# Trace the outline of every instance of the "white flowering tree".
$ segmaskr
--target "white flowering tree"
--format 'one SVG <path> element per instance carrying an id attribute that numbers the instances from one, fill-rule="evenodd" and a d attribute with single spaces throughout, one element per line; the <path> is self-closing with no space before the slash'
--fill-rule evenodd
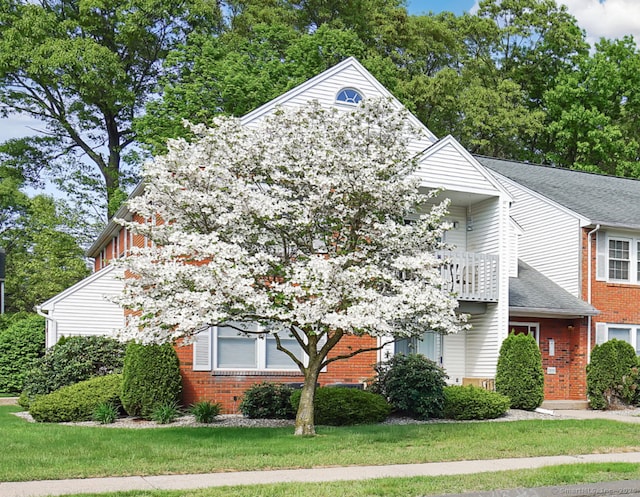
<path id="1" fill-rule="evenodd" d="M 428 330 L 452 334 L 465 326 L 455 311 L 457 301 L 442 288 L 438 259 L 433 252 L 442 244 L 444 204 L 427 210 L 416 222 L 406 223 L 407 217 L 421 211 L 429 195 L 419 194 L 414 172 L 416 165 L 407 148 L 407 139 L 414 132 L 406 115 L 383 101 L 371 101 L 349 111 L 321 108 L 316 102 L 295 110 L 278 110 L 254 127 L 243 127 L 238 119 L 221 117 L 209 128 L 194 126 L 195 141 L 171 141 L 168 153 L 145 166 L 145 193 L 129 201 L 129 207 L 149 223 L 126 222 L 128 228 L 154 242 L 123 261 L 131 275 L 120 302 L 132 311 L 124 336 L 144 342 L 187 341 L 208 325 L 233 322 L 241 333 L 256 328 L 236 323 L 260 323 L 260 332 L 273 334 L 278 350 L 288 355 L 305 376 L 294 433 L 301 435 L 314 434 L 314 395 L 320 371 L 333 361 L 347 359 L 372 348 L 364 348 L 342 355 L 331 352 L 346 335 L 400 338 L 418 336 Z M 304 360 L 286 346 L 293 341 L 307 355 Z"/>

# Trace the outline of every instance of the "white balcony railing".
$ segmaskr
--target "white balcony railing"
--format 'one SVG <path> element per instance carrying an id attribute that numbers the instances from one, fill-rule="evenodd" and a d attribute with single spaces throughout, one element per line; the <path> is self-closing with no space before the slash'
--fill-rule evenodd
<path id="1" fill-rule="evenodd" d="M 498 276 L 499 260 L 498 256 L 480 253 L 440 251 L 437 255 L 445 261 L 441 269 L 441 274 L 447 289 L 456 295 L 460 301 L 498 302 L 498 289 L 499 281 Z"/>

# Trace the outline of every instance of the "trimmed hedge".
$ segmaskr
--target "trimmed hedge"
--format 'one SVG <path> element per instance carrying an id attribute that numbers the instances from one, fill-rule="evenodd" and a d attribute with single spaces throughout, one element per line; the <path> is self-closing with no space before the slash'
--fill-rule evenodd
<path id="1" fill-rule="evenodd" d="M 501 347 L 498 360 L 495 384 L 497 392 L 509 397 L 511 401 L 511 408 L 529 410 L 533 410 L 540 406 L 544 397 L 544 374 L 540 349 L 533 335 L 517 334 L 512 332 L 504 341 Z"/>
<path id="2" fill-rule="evenodd" d="M 104 404 L 120 405 L 119 395 L 122 387 L 122 375 L 116 374 L 94 378 L 61 388 L 47 395 L 40 396 L 32 402 L 29 411 L 35 420 L 41 422 L 64 422 L 92 420 L 97 407 Z"/>
<path id="3" fill-rule="evenodd" d="M 281 384 L 265 382 L 253 385 L 246 390 L 239 408 L 242 414 L 248 418 L 263 419 L 291 419 L 295 418 L 295 412 L 291 403 L 291 396 L 294 391 L 291 387 Z"/>
<path id="4" fill-rule="evenodd" d="M 9 393 L 22 391 L 28 371 L 34 366 L 38 358 L 43 357 L 45 350 L 45 332 L 44 319 L 37 315 L 24 315 L 8 320 L 8 327 L 0 332 L 0 392 Z"/>
<path id="5" fill-rule="evenodd" d="M 144 345 L 135 343 L 130 343 L 126 350 L 123 373 L 122 404 L 126 412 L 132 416 L 139 416 L 150 420 L 155 408 L 160 405 L 170 405 L 178 402 L 182 388 L 182 383 L 179 366 L 179 361 L 175 349 L 171 344 L 167 343 L 161 345 L 153 344 Z"/>
<path id="6" fill-rule="evenodd" d="M 605 409 L 621 405 L 629 405 L 637 402 L 639 377 L 638 368 L 638 360 L 635 350 L 631 345 L 624 341 L 613 339 L 600 345 L 595 346 L 591 354 L 591 361 L 587 368 L 587 391 L 590 407 L 594 409 Z"/>
<path id="7" fill-rule="evenodd" d="M 111 338 L 100 336 L 77 336 L 75 337 L 63 338 L 42 357 L 36 361 L 25 377 L 23 395 L 24 402 L 28 405 L 36 396 L 50 393 L 62 387 L 83 381 L 93 377 L 109 375 L 122 372 L 124 358 L 125 344 Z"/>
<path id="8" fill-rule="evenodd" d="M 388 417 L 392 409 L 389 404 L 381 395 L 353 388 L 337 387 L 321 387 L 316 389 L 314 400 L 314 422 L 319 425 L 341 426 L 382 422 Z M 296 390 L 291 397 L 291 403 L 296 412 L 300 403 L 301 390 Z"/>
<path id="9" fill-rule="evenodd" d="M 444 395 L 443 390 L 446 385 L 445 380 L 447 376 L 443 369 L 434 362 L 420 354 L 399 354 L 394 356 L 388 361 L 375 366 L 378 375 L 372 387 L 372 391 L 380 394 L 390 402 L 394 409 L 414 418 L 424 419 L 441 417 L 444 404 Z"/>
<path id="10" fill-rule="evenodd" d="M 509 408 L 511 399 L 501 394 L 470 385 L 468 386 L 447 386 L 444 390 L 444 417 L 449 419 L 464 420 L 474 420 L 493 419 L 501 416 L 505 414 Z"/>

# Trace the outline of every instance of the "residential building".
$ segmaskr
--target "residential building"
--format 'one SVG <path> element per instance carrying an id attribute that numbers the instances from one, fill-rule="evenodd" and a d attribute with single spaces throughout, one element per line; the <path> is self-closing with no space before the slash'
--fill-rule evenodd
<path id="1" fill-rule="evenodd" d="M 367 384 L 374 377 L 373 365 L 391 354 L 414 351 L 424 354 L 445 367 L 451 384 L 476 384 L 492 388 L 500 346 L 510 330 L 534 334 L 541 348 L 545 370 L 545 398 L 557 400 L 585 400 L 585 369 L 591 344 L 590 321 L 597 315 L 598 338 L 624 335 L 625 323 L 595 309 L 606 302 L 597 295 L 610 285 L 625 289 L 640 280 L 640 242 L 626 232 L 609 232 L 611 237 L 602 242 L 613 247 L 603 261 L 617 281 L 600 281 L 594 271 L 593 288 L 585 293 L 582 276 L 586 266 L 582 246 L 593 240 L 595 257 L 601 253 L 595 241 L 603 225 L 596 229 L 598 222 L 518 182 L 498 167 L 504 162 L 473 156 L 450 135 L 439 140 L 413 116 L 408 117 L 423 133 L 409 144 L 417 157 L 421 191 L 442 190 L 437 200 L 450 199 L 448 219 L 452 226 L 445 239 L 455 250 L 440 255 L 448 261 L 442 268 L 444 279 L 458 298 L 460 311 L 470 315 L 471 330 L 461 333 L 441 336 L 426 330 L 421 340 L 402 340 L 385 346 L 377 352 L 367 352 L 345 361 L 332 362 L 321 374 L 320 384 Z M 206 398 L 222 403 L 226 411 L 236 411 L 243 393 L 252 384 L 267 381 L 302 383 L 302 375 L 287 358 L 274 353 L 273 339 L 239 335 L 226 326 L 213 326 L 199 335 L 193 345 L 177 346 L 184 383 L 184 402 L 189 403 Z M 314 99 L 326 106 L 349 107 L 366 98 L 389 97 L 397 107 L 401 104 L 353 58 L 349 58 L 243 117 L 241 122 L 250 127 L 278 107 L 301 106 Z M 96 275 L 109 271 L 109 261 L 128 253 L 130 248 L 148 243 L 112 221 L 87 253 L 95 259 L 96 279 L 85 284 L 106 295 L 111 292 Z M 87 314 L 55 314 L 54 307 L 66 301 L 80 302 L 73 287 L 40 307 L 48 313 L 48 346 L 54 344 L 59 336 L 72 329 L 70 322 L 76 319 L 75 328 L 98 329 Z M 370 337 L 349 337 L 333 352 L 340 355 L 352 346 L 381 346 L 383 342 Z M 628 326 L 629 337 L 637 343 L 639 327 Z M 130 219 L 132 215 L 124 206 L 115 217 Z M 118 319 L 123 319 L 123 312 L 117 309 Z M 133 193 L 140 194 L 143 185 Z"/>

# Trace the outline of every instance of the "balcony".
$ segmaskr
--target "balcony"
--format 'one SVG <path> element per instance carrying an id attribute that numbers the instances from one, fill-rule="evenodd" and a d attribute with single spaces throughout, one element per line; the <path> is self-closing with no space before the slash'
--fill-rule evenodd
<path id="1" fill-rule="evenodd" d="M 461 252 L 439 251 L 436 255 L 445 261 L 441 268 L 441 275 L 447 289 L 456 295 L 459 301 L 492 302 L 497 302 L 499 281 L 498 277 L 499 257 L 494 255 L 470 252 Z"/>

